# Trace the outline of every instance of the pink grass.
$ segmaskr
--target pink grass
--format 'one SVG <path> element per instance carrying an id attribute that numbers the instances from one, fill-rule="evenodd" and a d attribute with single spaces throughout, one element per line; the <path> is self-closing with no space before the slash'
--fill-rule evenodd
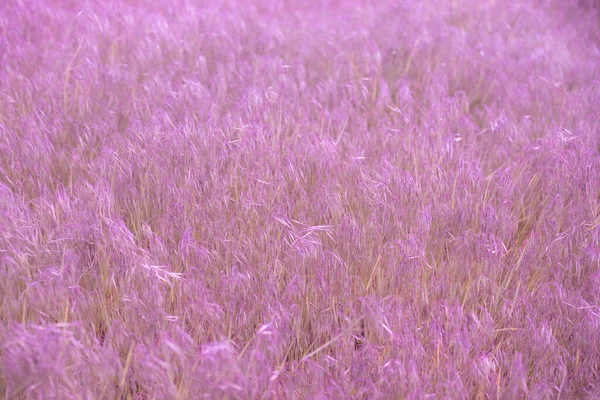
<path id="1" fill-rule="evenodd" d="M 0 394 L 7 398 L 115 399 L 247 399 L 598 398 L 600 394 L 600 24 L 597 2 L 568 0 L 311 1 L 106 1 L 8 0 L 0 3 Z"/>

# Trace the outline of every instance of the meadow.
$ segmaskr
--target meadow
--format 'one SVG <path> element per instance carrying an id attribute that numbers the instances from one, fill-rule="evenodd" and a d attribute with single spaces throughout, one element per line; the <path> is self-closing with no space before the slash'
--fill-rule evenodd
<path id="1" fill-rule="evenodd" d="M 587 0 L 363 0 L 104 0 L 0 0 L 0 396 L 7 399 L 588 399 L 600 398 L 600 18 L 598 2 Z"/>

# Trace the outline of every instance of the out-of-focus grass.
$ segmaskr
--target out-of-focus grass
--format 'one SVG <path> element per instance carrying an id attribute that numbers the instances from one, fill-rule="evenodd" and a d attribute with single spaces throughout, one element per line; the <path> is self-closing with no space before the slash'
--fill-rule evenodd
<path id="1" fill-rule="evenodd" d="M 248 398 L 593 398 L 599 396 L 600 326 L 600 30 L 595 2 L 549 0 L 388 2 L 302 2 L 90 1 L 6 0 L 0 7 L 0 391 L 7 398 L 145 399 Z"/>

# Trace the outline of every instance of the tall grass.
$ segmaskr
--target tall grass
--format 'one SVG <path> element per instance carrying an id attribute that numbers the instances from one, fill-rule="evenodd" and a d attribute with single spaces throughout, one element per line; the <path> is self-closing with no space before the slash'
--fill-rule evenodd
<path id="1" fill-rule="evenodd" d="M 600 29 L 596 4 L 572 0 L 288 1 L 109 0 L 105 1 L 7 0 L 0 5 L 0 392 L 5 398 L 116 399 L 247 399 L 598 398 L 600 391 Z"/>

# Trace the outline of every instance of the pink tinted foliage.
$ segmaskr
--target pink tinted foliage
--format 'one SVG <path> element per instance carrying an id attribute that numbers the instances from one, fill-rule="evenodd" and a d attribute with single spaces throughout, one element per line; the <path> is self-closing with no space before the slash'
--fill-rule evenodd
<path id="1" fill-rule="evenodd" d="M 156 1 L 110 0 L 106 1 L 8 0 L 0 4 L 0 393 L 6 398 L 124 399 L 431 398 L 517 399 L 522 398 L 598 398 L 600 391 L 600 15 L 596 0 L 321 1 Z"/>

